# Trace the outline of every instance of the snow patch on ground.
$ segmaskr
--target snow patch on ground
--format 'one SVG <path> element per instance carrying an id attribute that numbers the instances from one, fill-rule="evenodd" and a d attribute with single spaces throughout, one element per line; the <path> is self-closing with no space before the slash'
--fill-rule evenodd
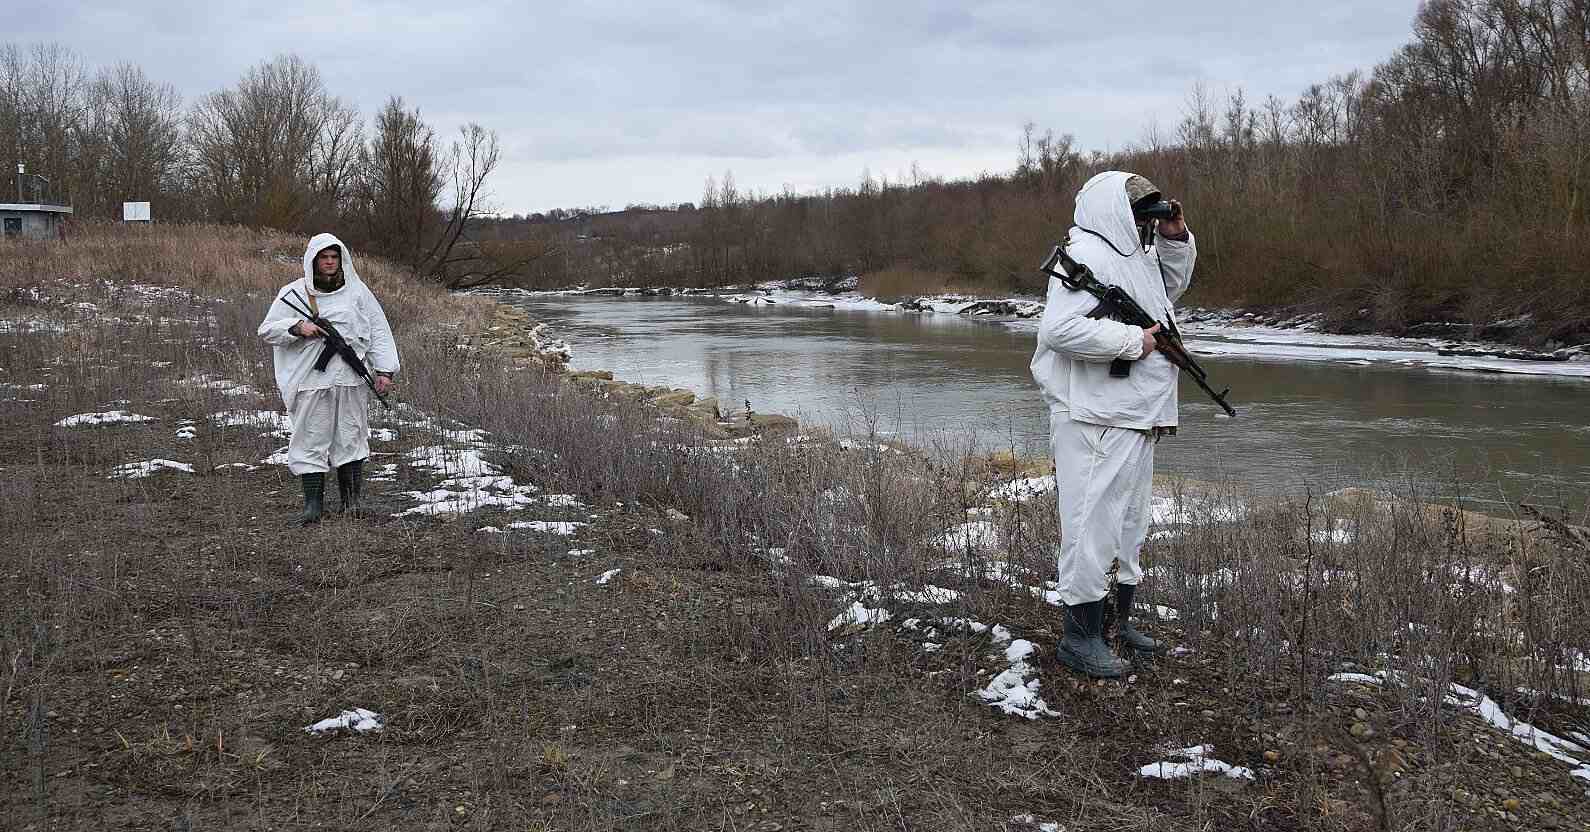
<path id="1" fill-rule="evenodd" d="M 1007 483 L 992 490 L 989 495 L 991 499 L 1013 502 L 1024 503 L 1036 497 L 1054 492 L 1057 488 L 1055 475 L 1048 475 L 1040 477 L 1019 479 Z"/>
<path id="2" fill-rule="evenodd" d="M 1505 594 L 1515 594 L 1516 589 L 1503 575 L 1501 571 L 1485 564 L 1449 564 L 1446 570 L 1454 584 L 1476 584 L 1482 587 L 1493 588 Z M 1581 666 L 1580 670 L 1590 670 Z"/>
<path id="3" fill-rule="evenodd" d="M 231 410 L 210 414 L 209 420 L 219 427 L 244 427 L 255 428 L 265 431 L 269 434 L 285 438 L 291 434 L 291 422 L 287 413 L 267 410 L 250 411 L 242 410 Z"/>
<path id="4" fill-rule="evenodd" d="M 991 642 L 996 646 L 1010 645 L 1013 641 L 1013 637 L 1009 629 L 1002 625 L 991 626 L 970 619 L 954 617 L 925 620 L 918 618 L 907 619 L 901 623 L 901 628 L 921 632 L 930 637 L 938 636 L 941 628 L 957 633 L 988 634 Z"/>
<path id="5" fill-rule="evenodd" d="M 1216 498 L 1195 498 L 1152 495 L 1151 500 L 1151 524 L 1161 526 L 1192 525 L 1200 522 L 1233 523 L 1242 521 L 1248 512 L 1245 506 Z"/>
<path id="6" fill-rule="evenodd" d="M 59 322 L 40 319 L 0 319 L 0 334 L 61 334 L 66 331 L 65 325 Z"/>
<path id="7" fill-rule="evenodd" d="M 946 604 L 958 602 L 963 596 L 961 592 L 928 584 L 916 589 L 899 583 L 884 587 L 872 581 L 850 581 L 827 575 L 810 575 L 806 580 L 812 585 L 832 590 L 855 591 L 860 601 L 877 604 L 886 601 L 913 604 Z"/>
<path id="8" fill-rule="evenodd" d="M 451 448 L 440 444 L 415 448 L 406 453 L 405 457 L 413 467 L 427 469 L 434 472 L 456 477 L 472 477 L 495 476 L 500 474 L 499 468 L 486 461 L 480 448 Z"/>
<path id="9" fill-rule="evenodd" d="M 925 584 L 920 590 L 905 589 L 902 585 L 896 585 L 888 588 L 868 587 L 863 592 L 863 600 L 882 600 L 887 599 L 910 604 L 945 604 L 957 602 L 962 598 L 962 594 L 958 591 Z"/>
<path id="10" fill-rule="evenodd" d="M 1031 572 L 1024 567 L 1001 560 L 992 560 L 984 564 L 980 576 L 985 580 L 1018 590 L 1026 585 L 1027 580 L 1036 579 Z M 955 561 L 944 563 L 943 568 L 965 577 L 976 577 L 979 573 L 970 565 L 963 565 Z"/>
<path id="11" fill-rule="evenodd" d="M 187 304 L 199 299 L 198 295 L 178 287 L 147 284 L 129 284 L 125 286 L 118 286 L 107 279 L 101 282 L 104 288 L 114 291 L 122 290 L 133 295 L 136 302 L 148 305 L 159 305 L 166 306 Z"/>
<path id="12" fill-rule="evenodd" d="M 1168 760 L 1143 766 L 1138 773 L 1141 777 L 1165 779 L 1180 779 L 1189 778 L 1201 773 L 1217 773 L 1233 779 L 1254 780 L 1256 776 L 1250 768 L 1235 766 L 1212 757 L 1214 750 L 1213 745 L 1198 745 L 1177 750 L 1169 753 Z"/>
<path id="13" fill-rule="evenodd" d="M 999 526 L 990 521 L 978 520 L 964 523 L 951 529 L 936 540 L 935 544 L 952 553 L 967 554 L 994 548 L 1000 543 Z"/>
<path id="14" fill-rule="evenodd" d="M 430 516 L 459 515 L 490 507 L 519 511 L 534 504 L 537 489 L 533 486 L 515 484 L 509 476 L 483 476 L 479 477 L 461 477 L 444 480 L 435 488 L 425 491 L 407 491 L 405 495 L 421 504 L 391 516 L 400 517 L 417 515 Z"/>
<path id="15" fill-rule="evenodd" d="M 191 464 L 162 459 L 153 459 L 145 461 L 124 464 L 114 467 L 109 474 L 110 478 L 135 479 L 149 477 L 162 470 L 171 470 L 192 474 L 194 470 Z"/>
<path id="16" fill-rule="evenodd" d="M 1511 717 L 1491 698 L 1464 686 L 1453 683 L 1443 702 L 1471 711 L 1488 723 L 1517 740 L 1568 764 L 1583 768 L 1589 765 L 1590 749 L 1537 728 L 1531 724 Z"/>
<path id="17" fill-rule="evenodd" d="M 482 429 L 469 427 L 459 423 L 435 417 L 405 402 L 399 402 L 393 409 L 391 418 L 401 425 L 435 434 L 445 445 L 464 447 L 484 447 L 488 441 L 489 434 Z"/>
<path id="18" fill-rule="evenodd" d="M 1339 518 L 1333 521 L 1330 528 L 1315 530 L 1311 536 L 1311 541 L 1317 544 L 1351 545 L 1357 537 L 1353 522 Z"/>
<path id="19" fill-rule="evenodd" d="M 404 455 L 412 466 L 451 476 L 427 491 L 409 491 L 406 495 L 421 504 L 392 516 L 462 514 L 488 507 L 518 510 L 534 503 L 538 487 L 517 483 L 484 458 L 482 449 L 473 447 L 457 448 L 435 445 L 416 448 Z"/>
<path id="20" fill-rule="evenodd" d="M 307 733 L 318 735 L 341 730 L 347 730 L 357 733 L 363 733 L 383 730 L 385 719 L 379 713 L 363 708 L 355 708 L 343 711 L 337 716 L 321 720 L 303 729 Z"/>
<path id="21" fill-rule="evenodd" d="M 1027 661 L 1037 650 L 1037 645 L 1025 639 L 1010 640 L 1005 652 L 1005 659 L 1009 664 L 1008 668 L 993 678 L 988 685 L 977 693 L 980 699 L 1007 714 L 1033 720 L 1043 716 L 1054 717 L 1061 715 L 1049 707 L 1039 694 L 1041 682 L 1034 667 Z"/>
<path id="22" fill-rule="evenodd" d="M 622 572 L 622 568 L 614 568 L 604 572 L 594 580 L 597 585 L 606 585 Z"/>
<path id="23" fill-rule="evenodd" d="M 927 640 L 921 645 L 924 652 L 936 652 L 943 648 L 943 642 L 931 640 L 941 638 L 943 634 L 986 634 L 994 647 L 1003 647 L 1004 668 L 994 676 L 985 687 L 975 692 L 979 700 L 1007 714 L 1033 720 L 1043 717 L 1055 717 L 1061 715 L 1049 707 L 1040 694 L 1041 684 L 1036 667 L 1030 661 L 1039 648 L 1033 641 L 1015 638 L 1008 628 L 998 624 L 991 626 L 965 618 L 946 617 L 937 619 L 909 618 L 900 623 L 901 628 L 922 634 Z"/>
<path id="24" fill-rule="evenodd" d="M 523 530 L 567 536 L 573 535 L 581 527 L 588 525 L 587 523 L 572 521 L 547 521 L 535 520 L 533 521 L 519 521 L 508 524 L 508 528 L 514 530 Z"/>
<path id="25" fill-rule="evenodd" d="M 1443 703 L 1454 706 L 1473 714 L 1514 739 L 1567 764 L 1574 766 L 1573 776 L 1590 780 L 1590 747 L 1555 735 L 1510 716 L 1491 698 L 1475 690 L 1452 682 L 1443 698 Z M 1375 675 L 1356 673 L 1338 673 L 1328 677 L 1327 681 L 1381 685 L 1388 681 L 1396 682 L 1405 681 L 1401 675 L 1379 670 Z"/>
<path id="26" fill-rule="evenodd" d="M 893 616 L 888 610 L 880 608 L 868 608 L 861 601 L 856 601 L 851 606 L 828 622 L 827 629 L 831 632 L 845 628 L 858 630 L 889 621 Z"/>
<path id="27" fill-rule="evenodd" d="M 186 386 L 215 390 L 224 396 L 230 397 L 250 395 L 256 395 L 257 391 L 250 386 L 223 378 L 217 378 L 207 374 L 201 374 L 180 381 L 180 383 Z"/>
<path id="28" fill-rule="evenodd" d="M 866 443 L 847 437 L 838 440 L 837 444 L 841 449 L 849 451 L 860 451 L 884 453 L 894 452 L 899 454 L 899 451 L 883 443 Z"/>
<path id="29" fill-rule="evenodd" d="M 1065 828 L 1054 822 L 1041 821 L 1031 813 L 1027 813 L 1013 816 L 1007 825 L 1007 829 L 1013 828 L 1027 832 L 1065 832 Z"/>
<path id="30" fill-rule="evenodd" d="M 154 421 L 154 417 L 146 416 L 121 410 L 108 411 L 79 414 L 64 418 L 54 424 L 60 427 L 97 426 L 120 423 L 136 423 Z"/>

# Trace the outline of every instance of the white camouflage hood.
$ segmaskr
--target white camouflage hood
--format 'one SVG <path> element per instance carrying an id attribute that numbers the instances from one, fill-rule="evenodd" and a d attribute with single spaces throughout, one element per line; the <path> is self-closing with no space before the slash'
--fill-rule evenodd
<path id="1" fill-rule="evenodd" d="M 1103 238 L 1118 255 L 1129 258 L 1143 254 L 1139 235 L 1126 185 L 1132 174 L 1120 171 L 1107 171 L 1090 178 L 1079 191 L 1076 198 L 1072 236 L 1074 242 L 1078 234 L 1098 235 Z"/>
<path id="2" fill-rule="evenodd" d="M 306 246 L 302 261 L 304 278 L 309 285 L 313 287 L 314 273 L 314 261 L 319 252 L 328 247 L 335 246 L 341 250 L 341 267 L 345 283 L 350 285 L 361 281 L 357 274 L 351 249 L 332 233 L 319 233 L 312 237 Z"/>

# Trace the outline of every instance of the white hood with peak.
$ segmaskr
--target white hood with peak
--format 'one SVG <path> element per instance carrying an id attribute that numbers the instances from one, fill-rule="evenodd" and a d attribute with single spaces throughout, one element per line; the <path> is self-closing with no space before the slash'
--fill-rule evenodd
<path id="1" fill-rule="evenodd" d="M 1177 368 L 1156 352 L 1142 361 L 1142 329 L 1118 321 L 1085 317 L 1097 306 L 1097 299 L 1085 292 L 1068 290 L 1060 280 L 1051 277 L 1030 370 L 1050 406 L 1052 416 L 1098 425 L 1140 429 L 1177 426 Z M 1190 233 L 1186 241 L 1162 239 L 1146 252 L 1140 244 L 1126 188 L 1129 172 L 1110 171 L 1093 176 L 1077 193 L 1074 226 L 1068 235 L 1067 252 L 1077 261 L 1087 265 L 1101 282 L 1120 286 L 1150 314 L 1164 321 L 1174 320 L 1173 303 L 1189 286 L 1197 249 Z M 1108 364 L 1117 358 L 1134 361 L 1128 378 L 1113 378 L 1108 373 Z"/>
<path id="2" fill-rule="evenodd" d="M 309 311 L 331 322 L 355 350 L 371 372 L 397 373 L 399 366 L 398 352 L 383 308 L 357 274 L 351 250 L 334 235 L 321 232 L 310 239 L 303 255 L 303 275 L 280 289 L 258 330 L 260 337 L 272 346 L 277 384 L 287 408 L 291 411 L 294 397 L 299 391 L 342 386 L 362 386 L 366 383 L 338 357 L 322 372 L 312 368 L 325 345 L 321 338 L 299 338 L 288 331 L 304 317 L 288 306 L 284 299 L 297 306 L 311 305 Z M 314 261 L 319 252 L 334 245 L 340 249 L 343 285 L 328 293 L 314 287 Z"/>

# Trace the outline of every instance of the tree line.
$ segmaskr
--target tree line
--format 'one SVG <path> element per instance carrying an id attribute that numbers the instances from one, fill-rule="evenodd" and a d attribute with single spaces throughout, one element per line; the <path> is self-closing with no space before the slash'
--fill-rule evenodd
<path id="1" fill-rule="evenodd" d="M 708 181 L 698 205 L 496 224 L 490 234 L 556 239 L 559 252 L 518 277 L 525 285 L 565 285 L 577 282 L 702 286 L 808 275 L 861 274 L 865 288 L 894 295 L 957 288 L 985 292 L 1042 291 L 1035 265 L 1070 225 L 1075 190 L 1091 174 L 1111 167 L 1139 171 L 1185 202 L 1200 243 L 1198 277 L 1188 302 L 1319 311 L 1336 330 L 1469 335 L 1576 344 L 1590 340 L 1590 27 L 1590 0 L 1429 0 L 1418 8 L 1410 41 L 1376 67 L 1320 81 L 1293 100 L 1252 101 L 1239 89 L 1219 96 L 1202 86 L 1191 91 L 1183 118 L 1170 130 L 1151 129 L 1120 153 L 1080 152 L 1071 137 L 1028 125 L 1017 143 L 1014 170 L 948 182 L 914 170 L 900 178 L 864 175 L 855 186 L 818 193 L 747 194 L 729 174 Z"/>
<path id="2" fill-rule="evenodd" d="M 330 93 L 316 66 L 288 54 L 251 67 L 236 84 L 185 105 L 173 85 L 156 81 L 130 62 L 92 71 L 81 57 L 63 46 L 0 44 L 0 156 L 49 181 L 44 197 L 72 205 L 79 220 L 119 220 L 124 201 L 148 201 L 157 221 L 224 223 L 306 232 L 335 228 L 350 244 L 389 256 L 420 274 L 457 286 L 490 280 L 513 262 L 485 258 L 471 231 L 482 215 L 485 184 L 501 160 L 497 134 L 473 122 L 446 140 L 398 95 L 389 99 L 367 127 L 356 108 Z M 0 201 L 16 197 L 0 191 Z"/>

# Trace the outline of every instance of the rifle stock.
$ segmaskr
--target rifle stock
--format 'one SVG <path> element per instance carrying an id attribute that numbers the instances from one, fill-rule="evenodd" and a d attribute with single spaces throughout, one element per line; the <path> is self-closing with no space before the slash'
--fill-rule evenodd
<path id="1" fill-rule="evenodd" d="M 1099 304 L 1087 317 L 1109 317 L 1127 324 L 1147 329 L 1159 325 L 1161 329 L 1155 335 L 1157 348 L 1170 362 L 1188 375 L 1228 416 L 1235 417 L 1238 412 L 1225 400 L 1230 388 L 1217 392 L 1209 385 L 1207 373 L 1186 349 L 1173 320 L 1161 322 L 1148 313 L 1128 294 L 1118 286 L 1102 284 L 1089 268 L 1071 258 L 1062 244 L 1055 246 L 1049 257 L 1040 268 L 1042 272 L 1058 279 L 1071 291 L 1087 291 L 1099 300 Z M 1111 362 L 1110 376 L 1127 377 L 1131 362 L 1118 359 Z M 1055 269 L 1057 265 L 1063 267 L 1063 271 Z"/>

